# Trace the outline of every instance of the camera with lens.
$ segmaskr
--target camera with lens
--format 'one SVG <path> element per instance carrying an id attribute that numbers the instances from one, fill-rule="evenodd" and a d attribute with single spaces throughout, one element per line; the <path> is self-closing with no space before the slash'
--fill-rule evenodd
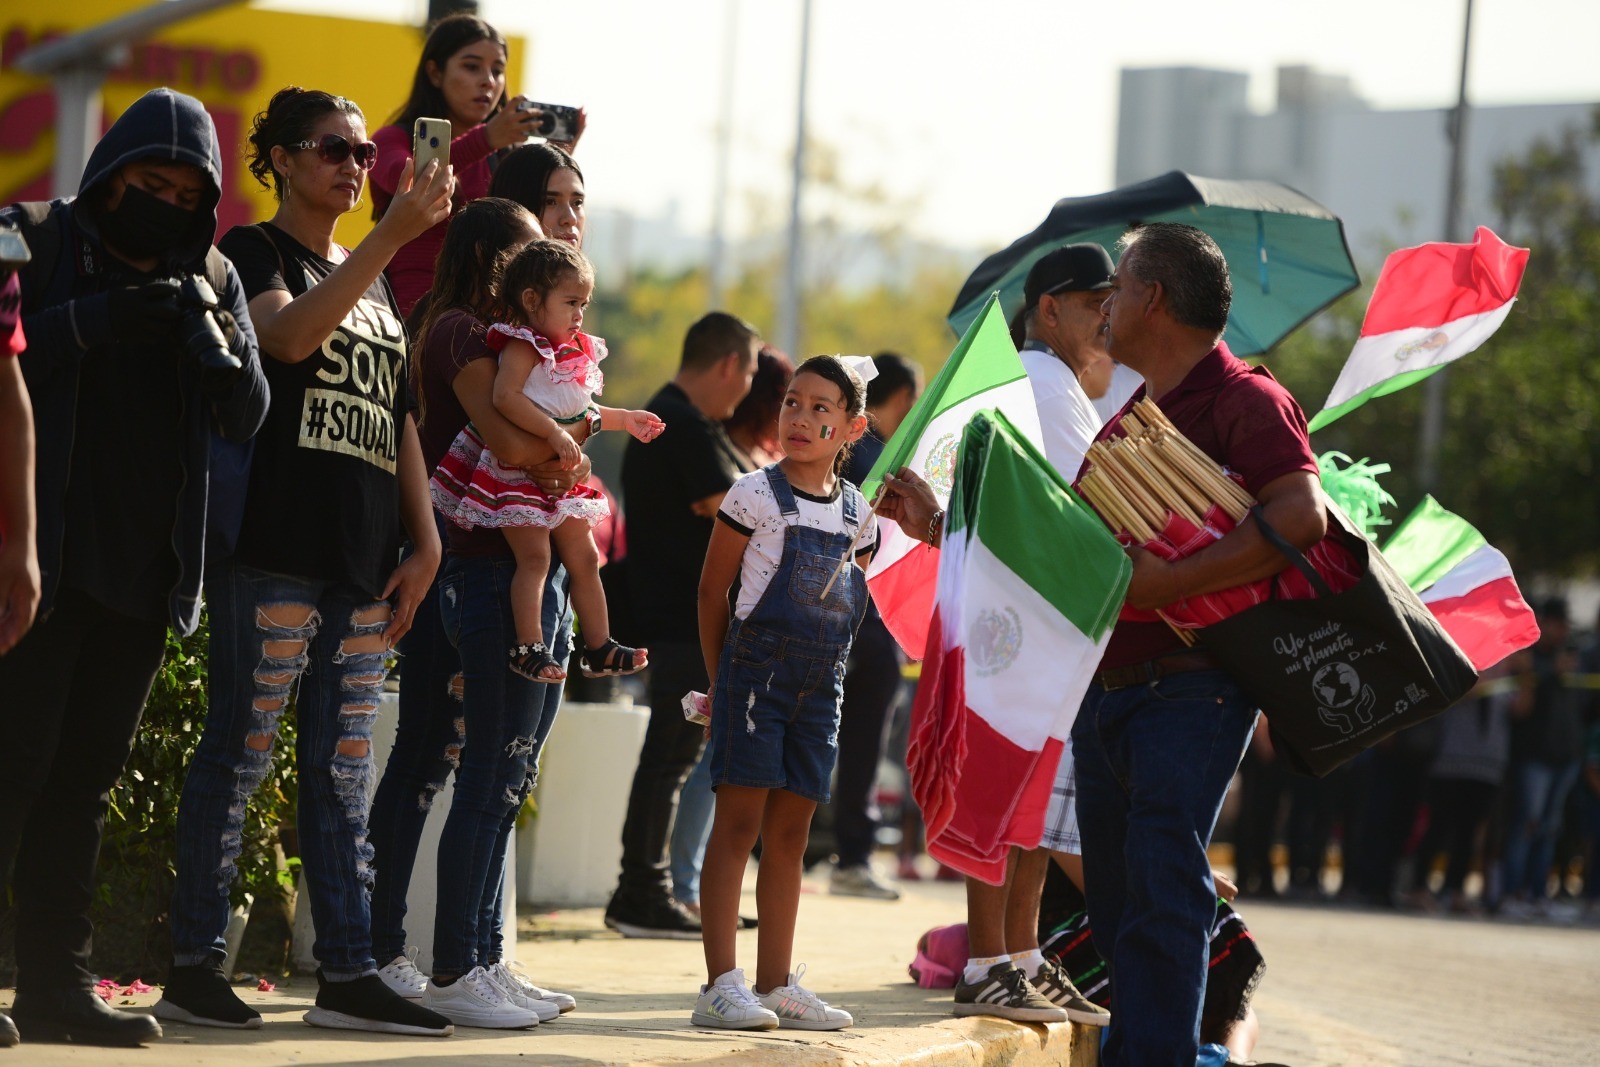
<path id="1" fill-rule="evenodd" d="M 578 108 L 564 105 L 541 103 L 523 100 L 516 106 L 519 111 L 537 109 L 542 113 L 539 123 L 533 133 L 550 141 L 563 142 L 572 142 L 577 134 Z"/>
<path id="2" fill-rule="evenodd" d="M 177 336 L 187 354 L 195 361 L 200 373 L 202 387 L 208 390 L 222 389 L 233 383 L 243 372 L 243 364 L 230 350 L 226 336 L 217 315 L 220 310 L 217 295 L 205 277 L 198 275 L 190 275 L 179 279 Z"/>

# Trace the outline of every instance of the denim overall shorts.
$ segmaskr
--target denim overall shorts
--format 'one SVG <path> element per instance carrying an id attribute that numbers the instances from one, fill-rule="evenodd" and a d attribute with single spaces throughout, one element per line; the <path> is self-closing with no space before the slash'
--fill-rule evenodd
<path id="1" fill-rule="evenodd" d="M 848 550 L 865 510 L 864 499 L 853 484 L 841 482 L 846 532 L 831 533 L 802 525 L 792 488 L 775 463 L 763 469 L 786 524 L 781 560 L 767 587 L 747 618 L 732 620 L 719 663 L 711 714 L 710 771 L 712 784 L 784 789 L 822 804 L 829 800 L 831 775 L 836 758 L 844 673 L 850 646 L 865 613 L 868 595 L 863 570 L 851 564 L 823 598 L 823 590 Z"/>

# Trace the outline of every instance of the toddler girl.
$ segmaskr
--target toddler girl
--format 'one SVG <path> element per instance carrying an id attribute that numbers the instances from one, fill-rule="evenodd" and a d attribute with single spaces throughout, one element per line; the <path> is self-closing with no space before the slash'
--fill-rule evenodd
<path id="1" fill-rule="evenodd" d="M 463 527 L 493 527 L 502 530 L 517 562 L 511 588 L 517 645 L 509 650 L 511 671 L 537 682 L 559 683 L 567 673 L 552 657 L 541 627 L 542 592 L 549 566 L 552 541 L 571 578 L 571 594 L 587 652 L 581 662 L 586 677 L 632 674 L 647 666 L 647 650 L 625 647 L 612 639 L 592 527 L 609 514 L 609 505 L 601 492 L 581 483 L 561 496 L 551 496 L 518 468 L 501 466 L 470 423 L 458 436 L 432 476 L 433 505 L 449 520 Z M 576 466 L 581 449 L 567 428 L 584 425 L 589 436 L 601 430 L 623 429 L 647 443 L 663 431 L 665 423 L 648 411 L 599 407 L 591 400 L 604 386 L 599 364 L 607 354 L 603 340 L 581 332 L 584 311 L 594 288 L 593 270 L 584 256 L 566 241 L 540 240 L 527 245 L 505 268 L 499 299 L 516 323 L 492 325 L 486 341 L 501 354 L 493 393 L 496 410 L 515 425 L 548 441 L 562 461 Z"/>
<path id="2" fill-rule="evenodd" d="M 778 422 L 783 460 L 735 481 L 720 506 L 698 589 L 701 643 L 711 681 L 709 768 L 716 795 L 714 823 L 703 866 L 700 903 L 708 977 L 691 1018 L 696 1025 L 721 1028 L 835 1030 L 851 1025 L 853 1017 L 800 986 L 791 958 L 805 847 L 815 806 L 828 800 L 830 775 L 836 758 L 842 681 L 849 649 L 866 607 L 865 576 L 858 563 L 877 547 L 876 526 L 860 491 L 839 475 L 846 448 L 866 431 L 865 384 L 860 374 L 836 356 L 817 356 L 801 364 L 784 396 Z M 745 860 L 759 835 L 762 845 L 757 894 L 760 921 L 756 981 L 752 991 L 734 960 L 739 898 Z M 730 620 L 728 596 L 737 577 L 739 586 Z"/>

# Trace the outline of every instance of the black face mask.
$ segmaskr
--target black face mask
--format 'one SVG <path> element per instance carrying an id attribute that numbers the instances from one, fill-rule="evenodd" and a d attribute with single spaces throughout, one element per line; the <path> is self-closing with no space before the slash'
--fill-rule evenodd
<path id="1" fill-rule="evenodd" d="M 117 251 L 133 259 L 160 259 L 186 240 L 195 221 L 196 211 L 176 206 L 132 184 L 126 184 L 120 201 L 115 209 L 103 212 L 98 224 L 102 238 Z"/>

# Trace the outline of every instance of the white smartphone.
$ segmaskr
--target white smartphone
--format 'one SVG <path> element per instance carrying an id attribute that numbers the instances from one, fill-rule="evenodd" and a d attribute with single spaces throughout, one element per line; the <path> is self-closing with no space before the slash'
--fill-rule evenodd
<path id="1" fill-rule="evenodd" d="M 451 129 L 449 121 L 441 118 L 420 117 L 414 122 L 413 139 L 414 174 L 419 180 L 429 161 L 438 160 L 440 170 L 449 164 Z"/>

